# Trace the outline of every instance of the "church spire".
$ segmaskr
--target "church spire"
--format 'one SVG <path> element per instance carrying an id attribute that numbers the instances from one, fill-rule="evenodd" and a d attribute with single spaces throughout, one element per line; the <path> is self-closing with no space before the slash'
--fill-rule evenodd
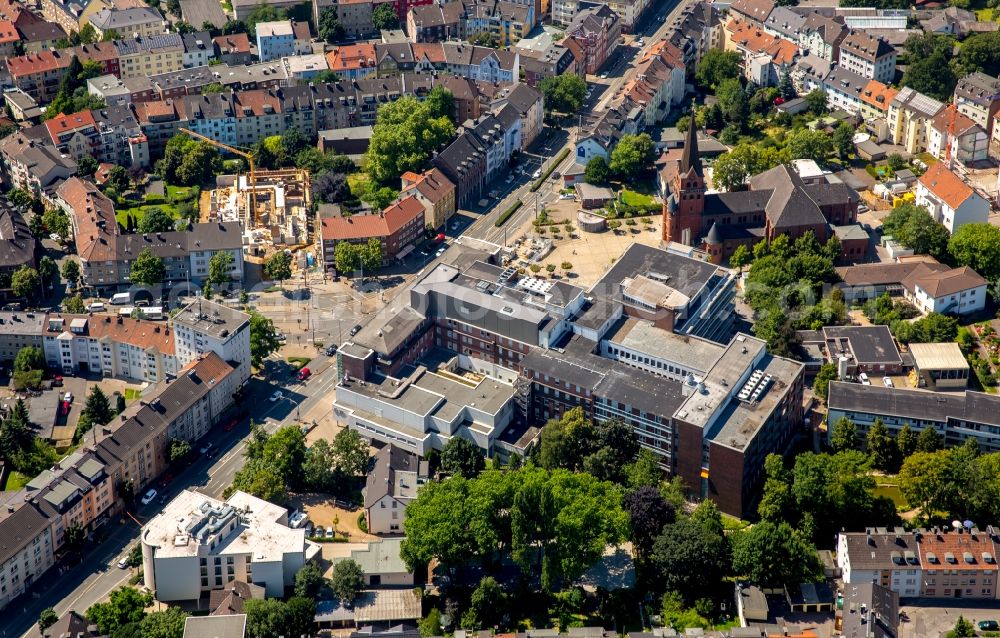
<path id="1" fill-rule="evenodd" d="M 692 99 L 691 118 L 684 146 L 680 164 L 680 173 L 685 176 L 692 169 L 700 176 L 702 169 L 697 141 L 697 126 L 695 110 L 695 103 Z"/>

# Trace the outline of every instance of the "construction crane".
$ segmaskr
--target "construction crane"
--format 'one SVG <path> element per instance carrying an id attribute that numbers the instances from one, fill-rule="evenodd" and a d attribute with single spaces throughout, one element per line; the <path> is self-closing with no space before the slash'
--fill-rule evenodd
<path id="1" fill-rule="evenodd" d="M 251 193 L 249 212 L 249 226 L 253 227 L 256 223 L 256 179 L 254 159 L 251 153 L 228 145 L 217 141 L 211 138 L 186 128 L 181 127 L 179 130 L 194 138 L 198 139 L 246 159 L 249 165 L 249 177 Z"/>
<path id="2" fill-rule="evenodd" d="M 949 170 L 953 169 L 952 143 L 958 143 L 955 139 L 955 128 L 958 111 L 957 105 L 950 105 L 951 111 L 945 139 L 946 148 L 944 160 Z"/>

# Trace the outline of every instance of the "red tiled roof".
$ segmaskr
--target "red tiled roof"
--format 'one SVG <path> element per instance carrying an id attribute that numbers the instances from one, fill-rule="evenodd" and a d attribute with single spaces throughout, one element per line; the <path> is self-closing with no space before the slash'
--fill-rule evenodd
<path id="1" fill-rule="evenodd" d="M 433 63 L 446 63 L 446 58 L 444 48 L 442 43 L 414 43 L 412 46 L 414 60 L 420 60 L 424 58 Z"/>
<path id="2" fill-rule="evenodd" d="M 954 126 L 953 133 L 959 137 L 977 125 L 974 121 L 957 111 L 957 107 L 953 104 L 950 104 L 943 109 L 931 120 L 931 124 L 935 130 L 942 133 L 946 133 L 952 124 L 952 119 L 954 116 Z"/>
<path id="3" fill-rule="evenodd" d="M 881 111 L 888 112 L 889 105 L 899 92 L 898 90 L 875 80 L 870 80 L 863 90 L 860 96 L 861 101 L 868 104 Z"/>
<path id="4" fill-rule="evenodd" d="M 942 161 L 932 166 L 919 178 L 919 182 L 937 197 L 943 201 L 952 209 L 956 209 L 971 196 L 974 194 L 974 190 L 957 175 L 949 169 Z"/>
<path id="5" fill-rule="evenodd" d="M 446 197 L 449 192 L 454 192 L 455 186 L 442 172 L 435 168 L 428 171 L 421 175 L 416 175 L 412 173 L 404 173 L 402 180 L 409 184 L 404 188 L 403 193 L 413 190 L 417 191 L 433 204 L 436 204 Z"/>
<path id="6" fill-rule="evenodd" d="M 798 51 L 798 47 L 794 43 L 779 37 L 774 36 L 766 32 L 761 28 L 734 18 L 728 23 L 727 28 L 732 34 L 732 40 L 737 46 L 753 53 L 769 55 L 776 64 L 790 64 L 794 59 Z"/>
<path id="7" fill-rule="evenodd" d="M 76 177 L 72 177 L 61 184 L 57 190 L 58 196 L 69 205 L 77 248 L 77 252 L 81 259 L 88 261 L 110 261 L 115 259 L 114 237 L 118 234 L 118 229 L 113 202 L 101 193 L 94 184 Z"/>
<path id="8" fill-rule="evenodd" d="M 213 43 L 218 46 L 222 54 L 243 53 L 250 53 L 250 43 L 247 34 L 243 33 L 236 33 L 238 34 L 224 35 L 213 38 Z"/>
<path id="9" fill-rule="evenodd" d="M 0 20 L 0 43 L 8 43 L 20 40 L 20 36 L 11 20 Z"/>
<path id="10" fill-rule="evenodd" d="M 424 208 L 414 196 L 408 196 L 392 204 L 379 214 L 359 215 L 354 215 L 347 217 L 334 217 L 322 219 L 322 236 L 324 240 L 334 241 L 355 240 L 379 237 L 388 237 L 400 230 L 403 226 L 424 213 Z"/>
<path id="11" fill-rule="evenodd" d="M 38 73 L 66 68 L 69 66 L 72 57 L 58 51 L 43 51 L 36 53 L 6 59 L 11 75 L 17 77 L 22 77 Z"/>
<path id="12" fill-rule="evenodd" d="M 362 43 L 336 47 L 326 55 L 327 61 L 331 70 L 335 72 L 371 67 L 375 67 L 376 52 L 374 44 Z"/>
<path id="13" fill-rule="evenodd" d="M 54 143 L 58 144 L 58 139 L 61 134 L 77 130 L 88 127 L 95 127 L 96 123 L 90 111 L 82 111 L 68 115 L 62 114 L 44 122 L 50 137 Z"/>

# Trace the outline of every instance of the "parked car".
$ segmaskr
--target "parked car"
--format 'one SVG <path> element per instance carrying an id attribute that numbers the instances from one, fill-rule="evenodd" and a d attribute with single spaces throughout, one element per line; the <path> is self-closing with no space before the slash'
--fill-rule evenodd
<path id="1" fill-rule="evenodd" d="M 867 374 L 863 372 L 861 372 L 858 376 L 859 382 L 863 385 L 871 385 L 870 379 L 869 378 Z"/>
<path id="2" fill-rule="evenodd" d="M 1000 630 L 1000 623 L 995 620 L 984 620 L 978 622 L 978 627 L 980 631 L 996 631 Z"/>
<path id="3" fill-rule="evenodd" d="M 336 354 L 337 350 L 337 346 L 335 345 L 330 345 L 324 350 L 324 354 L 327 356 L 332 356 Z"/>
<path id="4" fill-rule="evenodd" d="M 309 538 L 313 537 L 314 529 L 313 523 L 311 521 L 307 521 L 305 528 L 305 537 Z"/>
<path id="5" fill-rule="evenodd" d="M 282 399 L 284 394 L 280 391 L 275 391 L 269 398 L 270 403 L 271 402 L 276 402 Z"/>
<path id="6" fill-rule="evenodd" d="M 289 527 L 293 529 L 297 529 L 304 526 L 308 519 L 308 515 L 304 512 L 296 510 L 292 514 L 289 518 Z"/>
<path id="7" fill-rule="evenodd" d="M 63 384 L 63 377 L 60 375 L 55 375 L 52 380 L 52 385 L 55 387 L 61 387 Z"/>
<path id="8" fill-rule="evenodd" d="M 890 388 L 894 387 L 894 385 L 892 379 L 888 376 L 884 376 L 882 380 L 884 386 Z"/>
<path id="9" fill-rule="evenodd" d="M 104 303 L 100 302 L 92 302 L 87 308 L 89 312 L 104 312 L 106 307 Z"/>
<path id="10" fill-rule="evenodd" d="M 163 476 L 159 482 L 160 488 L 166 488 L 170 484 L 173 479 L 172 474 L 168 472 Z"/>
<path id="11" fill-rule="evenodd" d="M 69 414 L 71 406 L 70 402 L 64 400 L 61 404 L 61 412 L 62 416 L 66 416 Z"/>
<path id="12" fill-rule="evenodd" d="M 532 173 L 532 177 L 533 179 L 537 179 L 540 178 L 541 174 L 541 169 L 537 170 Z"/>
<path id="13" fill-rule="evenodd" d="M 325 538 L 329 539 L 333 539 L 335 536 L 334 528 L 331 526 L 327 526 L 326 529 L 325 534 Z"/>
<path id="14" fill-rule="evenodd" d="M 571 200 L 575 198 L 574 194 L 568 193 L 564 193 L 559 196 L 559 199 L 564 200 Z"/>
<path id="15" fill-rule="evenodd" d="M 212 449 L 213 445 L 210 441 L 205 443 L 199 449 L 199 454 L 205 455 Z"/>
<path id="16" fill-rule="evenodd" d="M 142 497 L 141 502 L 143 505 L 147 505 L 155 499 L 157 495 L 157 491 L 155 489 L 151 489 L 146 492 L 146 494 Z"/>
<path id="17" fill-rule="evenodd" d="M 127 569 L 129 566 L 127 557 L 120 559 L 117 563 L 117 567 L 120 569 Z"/>
<path id="18" fill-rule="evenodd" d="M 49 235 L 50 240 L 57 242 L 61 242 L 61 236 L 55 233 L 53 233 Z"/>
<path id="19" fill-rule="evenodd" d="M 232 418 L 224 427 L 224 431 L 228 432 L 233 430 L 237 426 L 239 422 L 239 418 Z"/>
<path id="20" fill-rule="evenodd" d="M 354 325 L 351 329 L 349 334 L 353 337 L 361 331 L 362 327 L 360 324 Z"/>
<path id="21" fill-rule="evenodd" d="M 74 398 L 72 393 L 67 391 L 64 395 L 63 400 L 69 403 L 72 403 L 73 399 Z"/>

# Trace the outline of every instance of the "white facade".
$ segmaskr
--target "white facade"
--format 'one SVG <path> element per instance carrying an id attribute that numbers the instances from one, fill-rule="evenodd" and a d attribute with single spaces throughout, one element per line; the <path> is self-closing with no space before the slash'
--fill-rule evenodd
<path id="1" fill-rule="evenodd" d="M 52 533 L 48 523 L 34 505 L 28 504 L 9 516 L 26 519 L 30 523 L 23 528 L 28 534 L 28 538 L 7 538 L 4 543 L 19 544 L 18 548 L 11 551 L 4 551 L 5 560 L 0 564 L 0 610 L 5 607 L 54 564 Z"/>
<path id="2" fill-rule="evenodd" d="M 987 295 L 987 283 L 972 288 L 935 297 L 918 284 L 914 286 L 913 291 L 906 290 L 903 296 L 925 313 L 932 312 L 962 314 L 977 312 L 985 307 Z"/>
<path id="3" fill-rule="evenodd" d="M 951 136 L 932 125 L 929 128 L 927 152 L 944 161 L 947 149 L 950 145 L 951 158 L 962 164 L 987 160 L 989 151 L 989 138 L 985 131 L 977 125 L 960 134 Z M 945 140 L 950 140 L 950 144 Z"/>
<path id="4" fill-rule="evenodd" d="M 889 588 L 898 593 L 902 597 L 915 597 L 920 595 L 921 589 L 921 570 L 917 567 L 901 564 L 899 569 L 884 570 L 880 569 L 856 569 L 852 567 L 849 552 L 847 546 L 847 537 L 842 533 L 838 537 L 838 546 L 837 557 L 838 565 L 841 569 L 844 583 L 874 583 L 885 582 L 884 577 L 888 577 Z"/>
<path id="5" fill-rule="evenodd" d="M 875 80 L 884 84 L 892 83 L 895 73 L 896 51 L 889 53 L 876 60 L 856 55 L 853 52 L 840 48 L 839 64 L 843 67 L 866 78 Z"/>
<path id="6" fill-rule="evenodd" d="M 249 315 L 215 303 L 203 300 L 189 305 L 173 318 L 174 337 L 177 360 L 182 367 L 202 354 L 208 352 L 214 352 L 226 361 L 235 363 L 236 367 L 234 374 L 238 386 L 247 381 L 251 372 Z"/>
<path id="7" fill-rule="evenodd" d="M 265 62 L 296 54 L 296 44 L 293 27 L 290 19 L 285 21 L 265 22 L 256 25 L 256 37 L 258 52 L 258 57 L 261 62 Z"/>
<path id="8" fill-rule="evenodd" d="M 947 228 L 949 233 L 953 233 L 964 224 L 973 223 L 987 223 L 990 209 L 989 203 L 975 192 L 970 193 L 956 208 L 951 205 L 921 181 L 918 181 L 916 191 L 916 204 L 926 207 L 933 218 Z"/>
<path id="9" fill-rule="evenodd" d="M 195 600 L 211 590 L 222 589 L 236 579 L 263 586 L 267 597 L 282 597 L 287 587 L 293 585 L 295 575 L 306 562 L 319 554 L 319 546 L 305 539 L 305 529 L 292 529 L 287 526 L 287 509 L 238 491 L 225 502 L 186 489 L 144 526 L 141 535 L 143 559 L 144 583 L 160 602 Z"/>

